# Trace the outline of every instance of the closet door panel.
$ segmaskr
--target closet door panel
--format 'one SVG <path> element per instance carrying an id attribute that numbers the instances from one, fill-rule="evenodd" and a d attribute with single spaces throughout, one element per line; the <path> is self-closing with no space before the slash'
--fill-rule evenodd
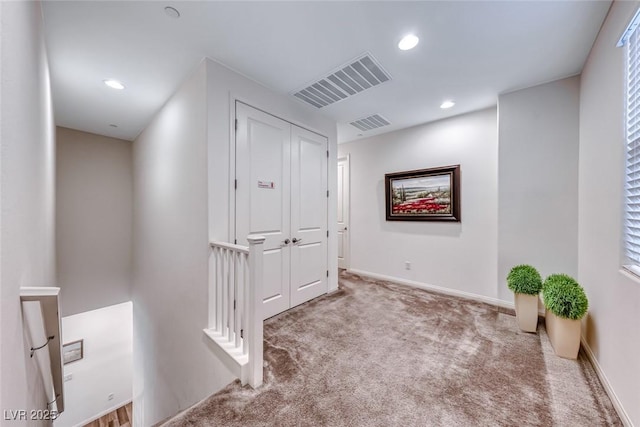
<path id="1" fill-rule="evenodd" d="M 310 131 L 292 125 L 291 152 L 291 233 L 293 243 L 291 247 L 291 305 L 295 306 L 327 292 L 327 207 L 328 203 L 327 190 L 327 139 Z"/>
<path id="2" fill-rule="evenodd" d="M 236 106 L 236 117 L 238 121 L 236 136 L 236 175 L 237 179 L 236 200 L 236 237 L 239 245 L 247 245 L 246 237 L 250 234 L 257 234 L 265 236 L 264 251 L 264 277 L 263 284 L 264 318 L 270 317 L 285 310 L 290 307 L 290 247 L 283 242 L 290 237 L 290 213 L 291 199 L 290 176 L 291 144 L 291 125 L 287 122 L 238 102 Z"/>

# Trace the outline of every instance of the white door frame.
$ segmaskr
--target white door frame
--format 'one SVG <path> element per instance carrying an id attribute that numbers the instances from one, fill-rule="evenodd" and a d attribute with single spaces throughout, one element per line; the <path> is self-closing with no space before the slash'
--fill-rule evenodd
<path id="1" fill-rule="evenodd" d="M 350 236 L 351 232 L 350 219 L 350 155 L 348 154 L 345 156 L 337 158 L 337 169 L 339 170 L 341 162 L 346 165 L 346 177 L 343 177 L 343 184 L 342 188 L 338 188 L 338 193 L 337 197 L 340 198 L 341 194 L 341 190 L 343 192 L 342 196 L 343 208 L 346 200 L 345 225 L 345 230 L 340 230 L 338 226 L 336 230 L 338 234 L 342 232 L 343 236 L 343 264 L 341 268 L 350 269 Z"/>
<path id="2" fill-rule="evenodd" d="M 229 160 L 229 241 L 245 246 L 247 244 L 238 240 L 237 233 L 237 195 L 236 191 L 237 167 L 237 158 L 236 154 L 237 146 L 237 105 L 239 103 L 279 120 L 289 123 L 292 127 L 296 127 L 302 130 L 319 136 L 324 139 L 327 152 L 325 167 L 325 185 L 329 186 L 328 175 L 330 168 L 328 138 L 320 133 L 307 127 L 302 126 L 295 121 L 288 120 L 257 107 L 246 101 L 233 96 L 230 96 L 230 133 L 231 137 L 230 141 Z M 327 235 L 324 247 L 325 251 L 325 266 L 330 265 L 329 254 L 329 241 L 330 219 L 328 214 L 328 210 L 330 205 L 329 198 L 329 190 L 327 190 L 327 195 L 326 208 L 327 210 L 325 231 Z M 329 292 L 329 270 L 327 270 L 327 275 L 323 279 L 324 293 Z M 291 304 L 289 309 L 296 305 Z"/>

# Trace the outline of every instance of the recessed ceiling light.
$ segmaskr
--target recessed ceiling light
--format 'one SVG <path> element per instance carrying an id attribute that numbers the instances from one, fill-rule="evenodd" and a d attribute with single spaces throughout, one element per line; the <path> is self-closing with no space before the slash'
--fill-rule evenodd
<path id="1" fill-rule="evenodd" d="M 453 107 L 455 104 L 455 102 L 451 100 L 445 100 L 440 106 L 441 109 L 447 109 Z"/>
<path id="2" fill-rule="evenodd" d="M 398 48 L 401 50 L 409 50 L 413 48 L 417 45 L 419 41 L 418 37 L 412 34 L 409 34 L 402 38 L 400 42 L 398 44 Z"/>
<path id="3" fill-rule="evenodd" d="M 168 6 L 164 8 L 165 13 L 169 16 L 176 19 L 180 17 L 180 12 L 175 8 Z"/>
<path id="4" fill-rule="evenodd" d="M 111 79 L 106 79 L 108 80 L 104 80 L 104 84 L 111 88 L 115 89 L 120 90 L 124 89 L 125 87 L 122 83 L 117 80 Z"/>

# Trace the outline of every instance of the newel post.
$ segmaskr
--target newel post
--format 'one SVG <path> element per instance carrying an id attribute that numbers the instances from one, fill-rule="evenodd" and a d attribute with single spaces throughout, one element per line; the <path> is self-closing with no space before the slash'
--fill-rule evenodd
<path id="1" fill-rule="evenodd" d="M 249 286 L 247 298 L 249 303 L 247 333 L 249 347 L 248 351 L 249 361 L 249 376 L 248 381 L 251 387 L 256 388 L 262 384 L 263 380 L 263 300 L 262 295 L 263 283 L 263 245 L 265 240 L 265 236 L 253 235 L 249 235 L 247 239 L 249 243 Z"/>

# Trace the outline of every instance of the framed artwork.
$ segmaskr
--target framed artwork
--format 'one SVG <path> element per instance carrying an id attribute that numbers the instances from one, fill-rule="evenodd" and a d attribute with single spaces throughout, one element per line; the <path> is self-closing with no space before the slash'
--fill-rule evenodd
<path id="1" fill-rule="evenodd" d="M 80 360 L 83 358 L 83 339 L 71 342 L 70 342 L 63 345 L 63 360 L 65 365 L 72 362 Z"/>
<path id="2" fill-rule="evenodd" d="M 385 174 L 386 221 L 444 221 L 461 222 L 460 203 L 460 165 Z"/>

